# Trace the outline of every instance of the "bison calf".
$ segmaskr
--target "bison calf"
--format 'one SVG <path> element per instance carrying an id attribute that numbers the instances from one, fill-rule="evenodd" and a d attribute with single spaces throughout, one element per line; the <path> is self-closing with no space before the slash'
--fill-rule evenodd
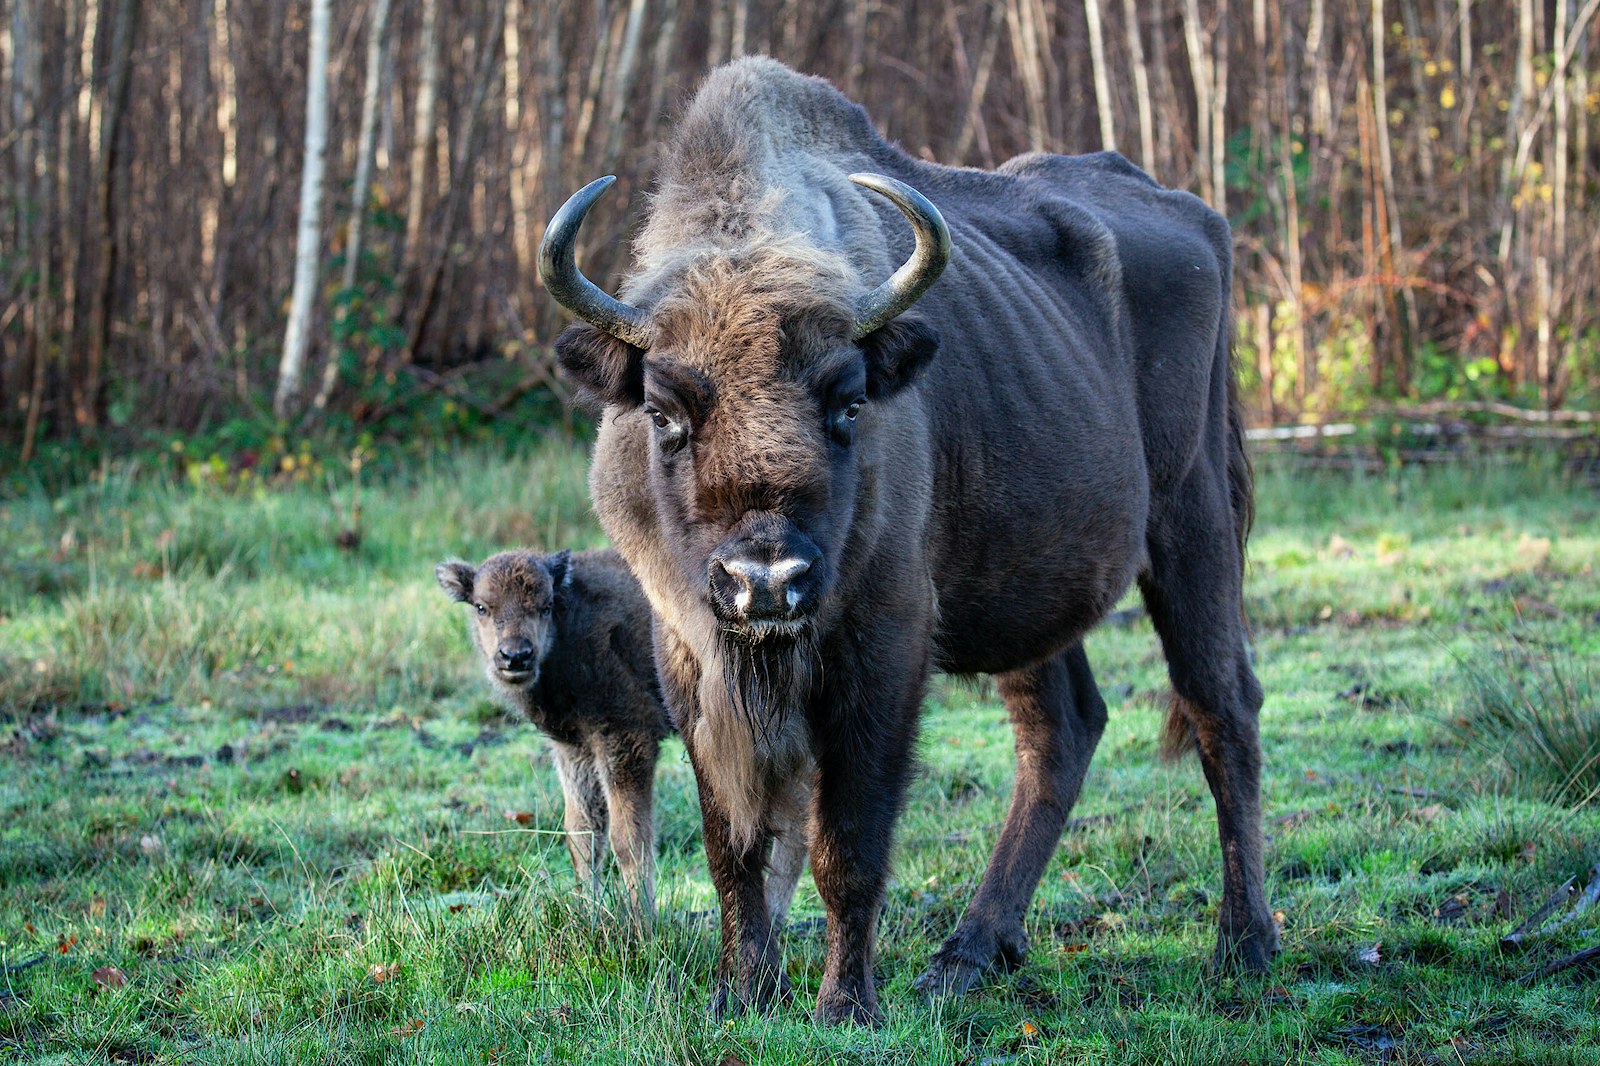
<path id="1" fill-rule="evenodd" d="M 452 599 L 472 606 L 470 631 L 498 701 L 536 726 L 551 739 L 565 800 L 564 824 L 570 853 L 578 878 L 598 896 L 603 855 L 608 838 L 634 906 L 645 915 L 653 910 L 654 864 L 652 788 L 660 741 L 674 730 L 662 699 L 653 659 L 650 605 L 618 553 L 609 550 L 574 553 L 564 550 L 546 556 L 529 551 L 501 552 L 477 566 L 455 560 L 439 564 L 435 571 L 439 585 Z M 777 843 L 766 893 L 772 917 L 781 924 L 805 861 L 805 842 L 798 833 Z"/>

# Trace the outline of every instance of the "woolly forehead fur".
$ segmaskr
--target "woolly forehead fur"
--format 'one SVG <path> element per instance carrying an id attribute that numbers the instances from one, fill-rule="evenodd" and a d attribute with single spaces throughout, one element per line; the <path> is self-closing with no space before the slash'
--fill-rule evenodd
<path id="1" fill-rule="evenodd" d="M 551 600 L 553 592 L 549 573 L 538 556 L 527 552 L 502 552 L 487 559 L 476 571 L 471 592 L 475 600 L 500 607 L 516 604 L 527 610 L 535 610 Z"/>
<path id="2" fill-rule="evenodd" d="M 712 289 L 731 296 L 719 282 L 738 278 L 740 301 L 797 293 L 814 306 L 848 310 L 863 285 L 860 270 L 887 274 L 892 268 L 880 218 L 866 191 L 848 181 L 848 173 L 872 168 L 863 146 L 881 144 L 864 111 L 823 80 L 800 75 L 765 57 L 750 57 L 713 71 L 695 96 L 670 142 L 647 221 L 634 243 L 636 266 L 623 290 L 626 298 L 667 312 L 669 305 L 712 296 Z M 707 264 L 722 259 L 725 274 Z"/>

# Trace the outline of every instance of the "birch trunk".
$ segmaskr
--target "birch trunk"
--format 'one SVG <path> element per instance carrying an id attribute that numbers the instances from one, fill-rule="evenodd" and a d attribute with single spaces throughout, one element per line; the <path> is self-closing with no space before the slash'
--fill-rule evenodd
<path id="1" fill-rule="evenodd" d="M 330 345 L 320 384 L 312 406 L 317 412 L 324 411 L 337 384 L 342 350 L 347 342 L 348 322 L 362 254 L 368 201 L 370 197 L 372 162 L 376 138 L 378 105 L 383 77 L 383 53 L 392 0 L 375 0 L 370 13 L 365 58 L 365 79 L 347 238 L 342 273 L 334 343 Z"/>
<path id="2" fill-rule="evenodd" d="M 280 420 L 288 418 L 298 406 L 316 296 L 316 280 L 320 249 L 320 213 L 328 112 L 329 0 L 311 0 L 310 35 L 307 76 L 306 127 L 293 290 L 274 402 L 274 413 Z"/>
<path id="3" fill-rule="evenodd" d="M 1102 148 L 1107 151 L 1116 149 L 1116 141 L 1114 115 L 1115 102 L 1111 95 L 1107 65 L 1105 43 L 1100 0 L 1084 0 L 1092 69 Z"/>
<path id="4" fill-rule="evenodd" d="M 422 0 L 422 21 L 420 42 L 421 68 L 409 163 L 405 234 L 403 246 L 402 265 L 408 275 L 414 272 L 420 260 L 420 247 L 426 200 L 427 175 L 437 136 L 437 101 L 439 78 L 438 0 Z"/>
<path id="5" fill-rule="evenodd" d="M 1141 39 L 1139 13 L 1135 0 L 1123 0 L 1123 9 L 1139 119 L 1141 165 L 1149 173 L 1154 174 L 1156 170 L 1154 135 L 1154 124 L 1149 75 Z"/>

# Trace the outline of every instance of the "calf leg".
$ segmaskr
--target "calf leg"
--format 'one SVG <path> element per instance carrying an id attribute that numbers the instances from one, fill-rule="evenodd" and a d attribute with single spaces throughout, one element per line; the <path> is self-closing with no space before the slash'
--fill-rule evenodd
<path id="1" fill-rule="evenodd" d="M 1017 757 L 1016 779 L 1010 809 L 978 891 L 954 931 L 918 979 L 916 987 L 930 994 L 965 993 L 992 965 L 1015 967 L 1027 952 L 1023 918 L 1045 866 L 1055 850 L 1106 722 L 1106 709 L 1080 643 L 1039 665 L 999 676 L 999 687 L 1014 728 Z"/>
<path id="2" fill-rule="evenodd" d="M 1141 580 L 1142 591 L 1166 656 L 1175 693 L 1173 725 L 1192 734 L 1216 806 L 1223 861 L 1223 891 L 1216 962 L 1264 972 L 1278 949 L 1278 933 L 1265 897 L 1260 800 L 1261 751 L 1257 724 L 1263 693 L 1249 662 L 1241 605 L 1242 591 L 1240 548 L 1232 511 L 1218 477 L 1209 477 L 1202 466 L 1184 485 L 1181 500 L 1163 507 L 1152 522 L 1150 570 Z M 1182 516 L 1181 522 L 1162 515 Z"/>
<path id="3" fill-rule="evenodd" d="M 584 748 L 558 743 L 553 745 L 556 768 L 565 799 L 564 824 L 567 845 L 579 882 L 598 900 L 601 889 L 601 870 L 608 832 L 607 801 L 600 771 L 592 754 Z"/>
<path id="4" fill-rule="evenodd" d="M 610 840 L 635 918 L 643 921 L 654 914 L 655 838 L 652 804 L 655 767 L 660 743 L 653 735 L 626 735 L 613 738 L 601 753 L 602 778 L 610 819 Z"/>
<path id="5" fill-rule="evenodd" d="M 796 888 L 805 866 L 808 854 L 806 827 L 811 789 L 808 774 L 807 779 L 794 781 L 773 808 L 768 818 L 774 833 L 766 874 L 766 898 L 773 925 L 780 930 L 784 927 Z"/>

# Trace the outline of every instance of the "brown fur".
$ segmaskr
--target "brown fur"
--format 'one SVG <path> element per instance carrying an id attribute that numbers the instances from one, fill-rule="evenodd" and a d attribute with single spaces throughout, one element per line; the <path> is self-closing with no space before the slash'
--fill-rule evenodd
<path id="1" fill-rule="evenodd" d="M 564 825 L 574 866 L 581 882 L 598 894 L 608 841 L 635 906 L 645 914 L 653 909 L 654 861 L 652 790 L 660 741 L 674 729 L 662 699 L 651 651 L 651 616 L 648 602 L 618 553 L 609 550 L 545 555 L 528 551 L 499 552 L 478 566 L 452 561 L 435 568 L 439 583 L 451 599 L 484 609 L 470 616 L 473 640 L 496 698 L 550 736 L 565 800 Z M 781 921 L 804 865 L 804 827 L 775 857 L 769 890 L 775 914 Z M 503 641 L 523 638 L 539 651 L 533 676 L 509 681 L 497 667 L 494 653 Z"/>
<path id="2" fill-rule="evenodd" d="M 964 991 L 990 966 L 1016 964 L 1027 946 L 1021 921 L 1103 730 L 1106 712 L 1080 641 L 1136 579 L 1144 593 L 1215 799 L 1225 859 L 1218 956 L 1262 969 L 1277 947 L 1262 880 L 1257 717 L 1262 697 L 1245 649 L 1240 581 L 1252 499 L 1229 363 L 1231 239 L 1226 222 L 1188 194 L 1163 189 L 1118 155 L 1024 155 L 991 172 L 940 167 L 911 158 L 875 135 L 863 111 L 825 84 L 764 59 L 743 59 L 711 74 L 668 144 L 658 191 L 621 293 L 651 324 L 648 352 L 581 325 L 557 341 L 562 368 L 604 411 L 589 481 L 597 513 L 655 608 L 657 666 L 700 784 L 707 860 L 724 914 L 717 1009 L 769 1006 L 787 990 L 758 879 L 768 836 L 780 830 L 788 783 L 815 778 L 809 823 L 813 872 L 828 915 L 828 952 L 815 1016 L 824 1021 L 877 1018 L 872 946 L 928 672 L 997 674 L 1016 737 L 1019 771 L 1011 808 L 974 901 L 919 983 L 931 991 Z M 847 179 L 862 170 L 909 182 L 945 213 L 955 250 L 942 279 L 905 315 L 857 341 L 850 326 L 854 299 L 905 261 L 911 236 L 897 211 Z M 741 617 L 728 595 L 723 563 L 778 560 L 806 562 L 787 622 Z"/>

